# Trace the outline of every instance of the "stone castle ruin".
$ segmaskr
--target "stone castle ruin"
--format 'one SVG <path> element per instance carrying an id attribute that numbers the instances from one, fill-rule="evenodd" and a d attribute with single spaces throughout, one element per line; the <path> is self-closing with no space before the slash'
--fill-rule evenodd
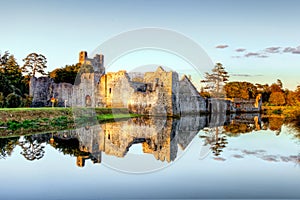
<path id="1" fill-rule="evenodd" d="M 158 67 L 156 71 L 145 73 L 137 79 L 131 78 L 127 72 L 123 70 L 116 72 L 105 72 L 104 63 L 104 56 L 100 54 L 95 55 L 92 59 L 87 57 L 87 52 L 83 51 L 79 53 L 79 63 L 89 65 L 93 67 L 93 72 L 82 73 L 78 78 L 80 83 L 74 85 L 67 83 L 55 83 L 50 77 L 39 77 L 41 78 L 32 77 L 30 81 L 30 94 L 33 98 L 32 106 L 36 107 L 51 106 L 50 100 L 54 97 L 58 101 L 57 106 L 80 107 L 101 107 L 124 108 L 128 108 L 131 112 L 145 115 L 166 116 L 178 116 L 186 114 L 195 114 L 211 112 L 213 108 L 220 108 L 226 111 L 237 111 L 233 105 L 236 102 L 227 100 L 207 100 L 201 96 L 188 77 L 184 75 L 180 80 L 178 73 L 173 71 L 165 71 L 162 67 Z M 261 104 L 260 99 L 253 102 L 250 110 L 259 112 Z"/>

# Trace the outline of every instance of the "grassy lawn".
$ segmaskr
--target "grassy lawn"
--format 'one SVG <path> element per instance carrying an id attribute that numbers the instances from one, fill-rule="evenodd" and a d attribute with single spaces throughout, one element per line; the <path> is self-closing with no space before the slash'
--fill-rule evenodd
<path id="1" fill-rule="evenodd" d="M 104 115 L 103 117 L 108 114 L 107 118 L 113 118 L 110 115 L 114 114 L 114 117 L 124 117 L 123 115 L 129 114 L 129 111 L 125 108 L 68 108 L 54 107 L 56 108 L 48 107 L 44 107 L 42 108 L 1 108 L 0 111 L 0 122 L 17 121 L 32 120 L 40 118 L 47 118 L 51 119 L 56 118 L 60 116 L 65 116 L 69 118 L 73 118 L 73 113 L 75 113 L 80 116 L 83 116 L 85 112 L 88 115 L 94 114 L 99 115 Z M 119 116 L 117 115 L 122 114 Z"/>
<path id="2" fill-rule="evenodd" d="M 141 116 L 140 115 L 134 114 L 129 113 L 127 109 L 121 108 L 78 108 L 74 109 L 70 108 L 48 108 L 8 108 L 0 109 L 0 137 L 11 134 L 17 134 L 22 135 L 32 133 L 36 133 L 40 132 L 70 129 L 77 127 L 83 126 L 87 123 L 100 123 L 111 122 L 117 119 L 124 119 Z M 77 114 L 74 120 L 73 110 Z"/>

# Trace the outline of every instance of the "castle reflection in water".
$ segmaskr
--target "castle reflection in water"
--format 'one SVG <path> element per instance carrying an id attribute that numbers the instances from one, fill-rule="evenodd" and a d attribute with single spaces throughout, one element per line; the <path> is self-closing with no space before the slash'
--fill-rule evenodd
<path id="1" fill-rule="evenodd" d="M 214 135 L 207 136 L 206 142 L 210 143 L 213 152 L 219 152 L 222 147 L 224 140 L 218 136 L 218 126 L 227 129 L 231 129 L 236 126 L 241 127 L 246 126 L 245 130 L 239 130 L 239 132 L 244 131 L 248 132 L 261 129 L 261 122 L 259 114 L 229 115 L 214 114 L 209 116 L 184 116 L 180 118 L 134 118 L 124 121 L 119 121 L 108 123 L 82 127 L 74 130 L 62 131 L 51 135 L 50 143 L 56 148 L 63 152 L 77 157 L 77 165 L 82 168 L 85 164 L 85 161 L 89 159 L 96 163 L 101 163 L 103 153 L 117 157 L 125 157 L 132 145 L 139 143 L 141 144 L 143 153 L 151 154 L 158 160 L 168 162 L 174 161 L 178 154 L 178 148 L 184 151 L 200 130 L 211 130 L 215 131 Z M 73 150 L 68 149 L 73 147 Z"/>

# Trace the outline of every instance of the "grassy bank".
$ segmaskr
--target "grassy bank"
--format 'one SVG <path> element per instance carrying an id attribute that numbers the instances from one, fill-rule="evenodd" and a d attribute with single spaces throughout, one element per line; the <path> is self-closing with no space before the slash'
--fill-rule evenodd
<path id="1" fill-rule="evenodd" d="M 283 115 L 284 117 L 295 118 L 299 116 L 300 116 L 300 106 L 263 106 L 262 108 L 265 114 L 270 115 Z"/>
<path id="2" fill-rule="evenodd" d="M 17 121 L 19 122 L 27 120 L 43 119 L 44 118 L 53 119 L 59 117 L 64 116 L 68 118 L 73 118 L 73 112 L 77 112 L 75 113 L 86 111 L 93 111 L 89 113 L 92 113 L 98 115 L 109 115 L 107 116 L 114 114 L 117 116 L 119 114 L 127 114 L 129 113 L 127 109 L 125 108 L 74 108 L 76 109 L 68 108 L 52 108 L 47 107 L 43 108 L 4 108 L 0 109 L 0 122 Z"/>
<path id="3" fill-rule="evenodd" d="M 39 132 L 61 130 L 70 129 L 86 125 L 88 123 L 102 123 L 112 121 L 116 119 L 123 119 L 135 117 L 140 116 L 135 114 L 130 114 L 127 109 L 120 108 L 116 109 L 106 108 L 100 108 L 78 109 L 74 110 L 70 108 L 16 108 L 14 109 L 0 109 L 0 135 L 7 135 L 11 134 L 24 135 L 30 133 L 35 133 Z M 75 118 L 73 112 L 77 114 Z"/>

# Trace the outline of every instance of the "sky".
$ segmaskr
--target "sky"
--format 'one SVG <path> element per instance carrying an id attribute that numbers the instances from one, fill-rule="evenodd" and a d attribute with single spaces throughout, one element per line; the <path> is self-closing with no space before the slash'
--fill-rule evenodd
<path id="1" fill-rule="evenodd" d="M 77 62 L 79 51 L 83 50 L 91 52 L 104 42 L 119 34 L 124 32 L 147 27 L 153 27 L 175 31 L 193 40 L 205 51 L 213 63 L 221 62 L 230 74 L 230 81 L 238 80 L 264 84 L 265 83 L 271 84 L 281 79 L 285 88 L 294 89 L 300 84 L 299 76 L 300 72 L 300 26 L 299 22 L 300 16 L 300 2 L 296 0 L 261 1 L 257 0 L 247 1 L 220 0 L 202 1 L 179 1 L 173 0 L 157 1 L 132 0 L 96 1 L 91 0 L 81 1 L 72 0 L 35 1 L 31 0 L 21 1 L 0 1 L 1 10 L 0 49 L 1 55 L 7 50 L 16 57 L 19 64 L 23 64 L 22 60 L 30 53 L 35 52 L 45 55 L 48 61 L 48 71 Z M 171 68 L 176 70 L 178 66 L 182 67 L 189 64 L 164 54 L 138 52 L 135 56 L 130 55 L 126 58 L 115 63 L 121 68 L 126 69 L 131 66 L 166 63 Z M 164 59 L 177 60 L 173 62 L 165 62 Z M 153 56 L 153 62 L 149 61 Z"/>

